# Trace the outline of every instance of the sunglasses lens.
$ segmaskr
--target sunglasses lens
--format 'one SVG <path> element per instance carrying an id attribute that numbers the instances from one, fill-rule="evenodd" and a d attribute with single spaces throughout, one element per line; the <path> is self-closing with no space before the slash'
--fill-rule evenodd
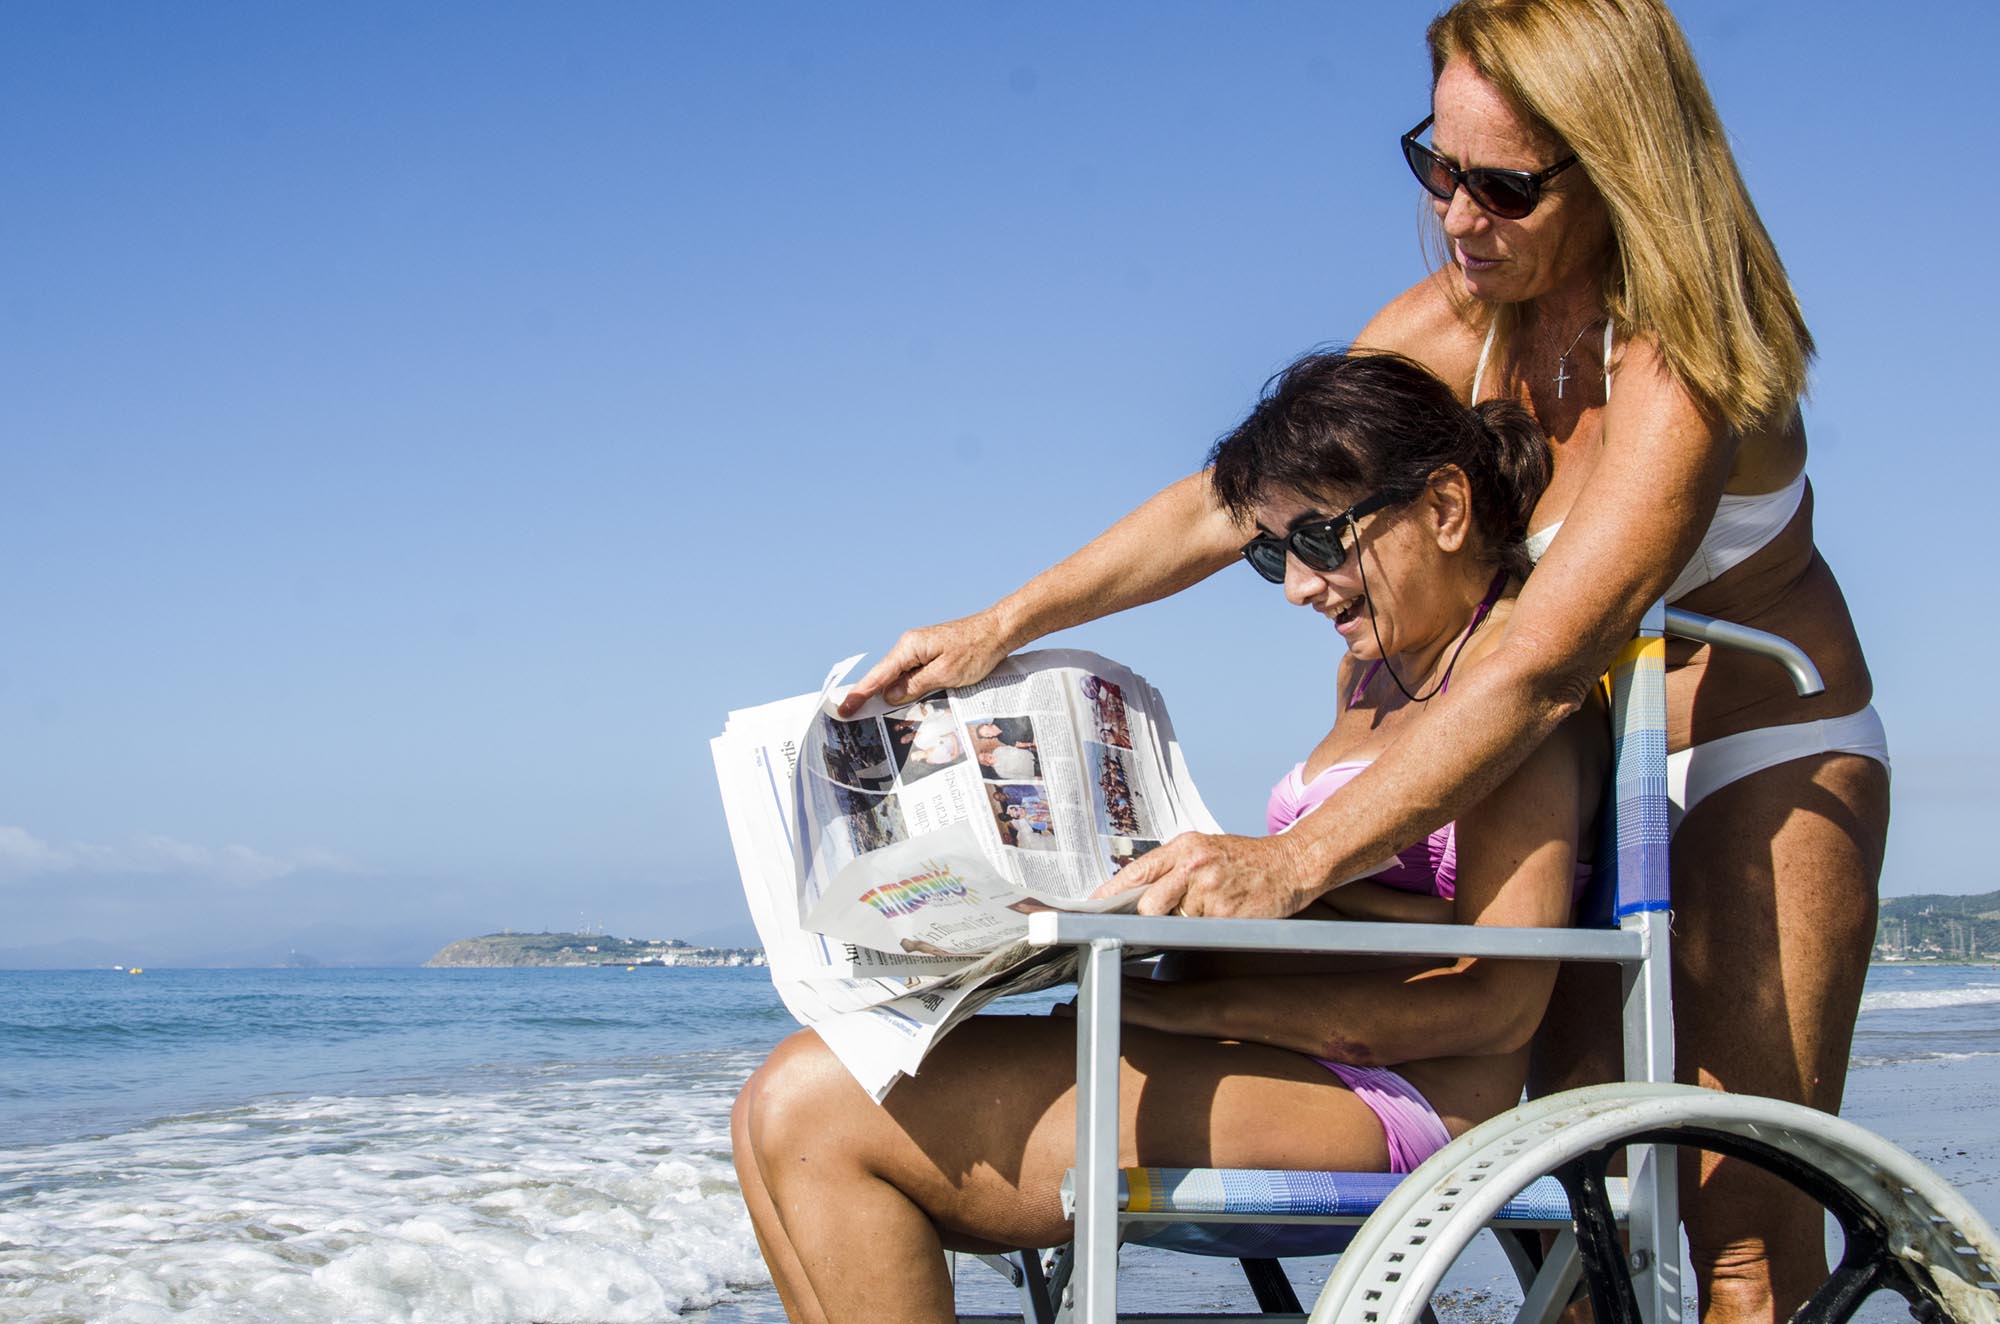
<path id="1" fill-rule="evenodd" d="M 1274 539 L 1260 537 L 1245 545 L 1241 552 L 1253 569 L 1269 582 L 1282 583 L 1285 577 L 1285 549 L 1283 544 Z"/>
<path id="2" fill-rule="evenodd" d="M 1340 533 L 1344 525 L 1341 521 L 1299 528 L 1292 536 L 1291 547 L 1306 565 L 1318 571 L 1330 571 L 1338 568 L 1345 559 L 1345 553 L 1340 540 Z"/>
<path id="3" fill-rule="evenodd" d="M 1473 170 L 1466 172 L 1465 181 L 1468 191 L 1477 203 L 1495 216 L 1504 219 L 1521 219 L 1532 211 L 1538 199 L 1534 184 L 1527 178 L 1511 172 Z"/>
<path id="4" fill-rule="evenodd" d="M 1455 183 L 1449 170 L 1439 158 L 1427 148 L 1413 141 L 1404 141 L 1405 155 L 1412 172 L 1427 191 L 1437 198 L 1448 200 L 1455 190 Z"/>

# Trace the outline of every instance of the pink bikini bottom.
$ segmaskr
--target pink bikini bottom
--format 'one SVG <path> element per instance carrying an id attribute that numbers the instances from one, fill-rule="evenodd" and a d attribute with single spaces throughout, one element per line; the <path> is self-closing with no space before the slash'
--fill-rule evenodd
<path id="1" fill-rule="evenodd" d="M 1331 1071 L 1379 1118 L 1386 1136 L 1390 1173 L 1408 1173 L 1452 1139 L 1440 1118 L 1421 1094 L 1395 1071 L 1385 1068 L 1355 1066 L 1314 1058 Z"/>

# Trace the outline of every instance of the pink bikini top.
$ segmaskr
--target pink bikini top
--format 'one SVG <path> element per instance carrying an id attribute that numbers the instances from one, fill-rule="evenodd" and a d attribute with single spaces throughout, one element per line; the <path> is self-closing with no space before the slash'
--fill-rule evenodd
<path id="1" fill-rule="evenodd" d="M 1394 864 L 1370 878 L 1399 890 L 1451 899 L 1455 897 L 1456 858 L 1455 825 L 1448 823 L 1417 844 L 1399 852 Z M 1371 760 L 1336 762 L 1320 772 L 1309 784 L 1303 780 L 1304 762 L 1295 765 L 1274 787 L 1267 805 L 1267 831 L 1274 836 L 1286 830 L 1368 767 Z M 1362 676 L 1347 704 L 1349 710 L 1358 706 L 1383 663 L 1378 658 Z M 1488 612 L 1505 582 L 1505 573 L 1498 575 L 1468 629 L 1468 637 Z M 1449 666 L 1437 692 L 1447 689 L 1451 672 Z"/>
<path id="2" fill-rule="evenodd" d="M 1400 890 L 1450 899 L 1455 896 L 1456 856 L 1454 824 L 1447 824 L 1416 844 L 1398 853 L 1395 864 L 1369 879 Z M 1274 787 L 1267 806 L 1267 828 L 1272 835 L 1283 832 L 1369 766 L 1369 760 L 1337 763 L 1321 771 L 1309 784 L 1302 779 L 1304 763 L 1296 764 Z"/>
<path id="3" fill-rule="evenodd" d="M 1368 879 L 1398 890 L 1448 899 L 1455 898 L 1456 866 L 1455 825 L 1448 823 L 1416 844 L 1398 852 L 1394 863 Z M 1336 763 L 1323 770 L 1308 783 L 1302 779 L 1304 763 L 1297 764 L 1274 786 L 1267 805 L 1267 828 L 1272 835 L 1284 832 L 1368 767 L 1370 760 Z M 1592 877 L 1592 865 L 1584 860 L 1576 862 L 1572 899 L 1581 899 Z"/>

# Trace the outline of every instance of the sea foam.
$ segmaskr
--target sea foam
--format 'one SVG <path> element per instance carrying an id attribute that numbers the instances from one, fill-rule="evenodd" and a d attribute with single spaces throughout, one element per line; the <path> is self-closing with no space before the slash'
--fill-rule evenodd
<path id="1" fill-rule="evenodd" d="M 1856 1053 L 1850 1058 L 1850 1070 L 1856 1070 L 1934 1062 L 1963 1062 L 2000 1057 L 2000 1052 L 1987 1051 L 1959 1052 L 1939 1050 L 1904 1050 L 1878 1054 Z"/>
<path id="2" fill-rule="evenodd" d="M 1906 990 L 1889 990 L 1864 993 L 1860 1008 L 1863 1013 L 1888 1010 L 1925 1009 L 1971 1006 L 2000 1003 L 2000 983 L 1959 987 Z"/>
<path id="3" fill-rule="evenodd" d="M 667 1320 L 767 1282 L 728 1157 L 728 1103 L 754 1060 L 720 1052 L 675 1059 L 671 1071 L 586 1079 L 549 1069 L 486 1092 L 273 1099 L 235 1110 L 177 1118 L 103 1138 L 0 1153 L 0 1320 L 121 1324 L 376 1321 L 398 1324 L 540 1320 L 619 1324 Z"/>

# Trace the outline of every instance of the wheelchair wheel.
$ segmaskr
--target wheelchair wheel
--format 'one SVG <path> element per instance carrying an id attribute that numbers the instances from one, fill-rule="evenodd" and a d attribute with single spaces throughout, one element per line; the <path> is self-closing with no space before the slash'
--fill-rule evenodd
<path id="1" fill-rule="evenodd" d="M 1604 1168 L 1625 1146 L 1656 1143 L 1701 1149 L 1746 1160 L 1802 1188 L 1837 1219 L 1846 1242 L 1841 1260 L 1794 1321 L 1845 1321 L 1878 1290 L 1899 1292 L 1917 1320 L 1975 1324 L 2000 1323 L 2000 1238 L 1960 1194 L 1911 1155 L 1860 1127 L 1799 1105 L 1678 1085 L 1614 1084 L 1573 1091 L 1533 1102 L 1475 1127 L 1426 1161 L 1366 1222 L 1326 1283 L 1310 1319 L 1348 1324 L 1416 1324 L 1452 1263 L 1495 1210 L 1537 1177 L 1552 1173 L 1563 1182 L 1576 1222 L 1576 1246 L 1598 1324 L 1637 1324 L 1641 1317 L 1633 1282 L 1635 1269 L 1617 1238 Z M 1679 1291 L 1675 1264 L 1670 1289 Z"/>

